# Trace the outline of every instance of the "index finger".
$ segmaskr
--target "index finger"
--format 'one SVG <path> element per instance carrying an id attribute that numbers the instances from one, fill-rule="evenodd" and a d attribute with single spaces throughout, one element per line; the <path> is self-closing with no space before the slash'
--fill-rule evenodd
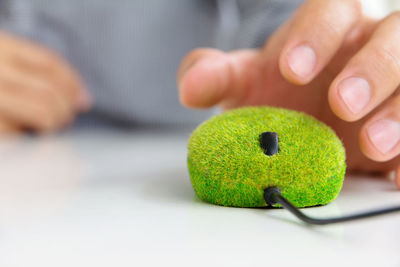
<path id="1" fill-rule="evenodd" d="M 301 6 L 292 18 L 290 24 L 290 28 L 287 39 L 281 53 L 279 65 L 282 75 L 289 81 L 296 84 L 306 84 L 312 80 L 328 63 L 341 46 L 346 36 L 353 28 L 359 20 L 361 13 L 361 6 L 359 0 L 309 0 Z"/>

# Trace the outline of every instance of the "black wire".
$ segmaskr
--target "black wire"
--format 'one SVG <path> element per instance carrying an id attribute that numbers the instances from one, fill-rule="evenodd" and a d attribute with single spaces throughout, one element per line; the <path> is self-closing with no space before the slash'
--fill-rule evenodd
<path id="1" fill-rule="evenodd" d="M 357 214 L 340 217 L 328 218 L 316 218 L 310 217 L 303 213 L 285 198 L 281 194 L 278 188 L 274 187 L 269 187 L 264 190 L 264 199 L 268 205 L 280 204 L 284 208 L 288 210 L 299 219 L 304 222 L 309 224 L 318 225 L 323 225 L 355 220 L 370 217 L 386 214 L 394 212 L 400 211 L 400 206 L 391 207 Z"/>

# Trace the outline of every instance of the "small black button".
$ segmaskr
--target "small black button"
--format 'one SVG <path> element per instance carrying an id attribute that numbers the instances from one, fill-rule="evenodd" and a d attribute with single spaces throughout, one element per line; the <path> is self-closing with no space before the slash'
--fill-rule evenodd
<path id="1" fill-rule="evenodd" d="M 260 145 L 266 155 L 271 156 L 279 152 L 278 134 L 274 132 L 263 132 L 260 136 Z"/>

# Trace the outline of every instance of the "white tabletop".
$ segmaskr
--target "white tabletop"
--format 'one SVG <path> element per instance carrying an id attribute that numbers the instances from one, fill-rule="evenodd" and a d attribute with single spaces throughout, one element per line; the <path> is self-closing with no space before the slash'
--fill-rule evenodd
<path id="1" fill-rule="evenodd" d="M 42 266 L 227 266 L 400 266 L 400 214 L 396 214 L 332 226 L 307 227 L 284 210 L 245 209 L 220 207 L 201 202 L 194 195 L 186 168 L 186 145 L 187 135 L 167 133 L 126 133 L 105 131 L 89 133 L 81 131 L 60 136 L 37 138 L 11 139 L 0 143 L 0 266 Z M 347 177 L 342 191 L 338 199 L 328 206 L 306 209 L 306 213 L 320 217 L 342 215 L 376 207 L 383 207 L 400 203 L 400 192 L 396 190 L 393 183 L 382 177 Z"/>

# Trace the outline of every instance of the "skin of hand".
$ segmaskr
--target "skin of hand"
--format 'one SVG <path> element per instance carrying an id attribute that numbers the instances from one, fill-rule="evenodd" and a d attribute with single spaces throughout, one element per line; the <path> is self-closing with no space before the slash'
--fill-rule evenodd
<path id="1" fill-rule="evenodd" d="M 41 133 L 45 133 L 59 129 L 71 123 L 78 112 L 87 111 L 91 105 L 91 100 L 79 77 L 68 63 L 52 51 L 30 41 L 10 35 L 4 32 L 0 32 L 0 134 L 18 133 L 26 130 L 30 130 Z"/>
<path id="2" fill-rule="evenodd" d="M 217 105 L 225 109 L 249 105 L 272 105 L 305 112 L 330 125 L 343 141 L 347 151 L 347 162 L 350 171 L 387 172 L 394 170 L 396 183 L 400 189 L 400 137 L 400 37 L 400 12 L 393 13 L 381 20 L 376 20 L 363 15 L 360 1 L 352 0 L 309 0 L 302 4 L 290 19 L 275 32 L 261 49 L 231 51 L 227 53 L 209 48 L 196 49 L 187 55 L 182 62 L 178 74 L 178 84 L 181 103 L 190 108 L 207 108 Z"/>

